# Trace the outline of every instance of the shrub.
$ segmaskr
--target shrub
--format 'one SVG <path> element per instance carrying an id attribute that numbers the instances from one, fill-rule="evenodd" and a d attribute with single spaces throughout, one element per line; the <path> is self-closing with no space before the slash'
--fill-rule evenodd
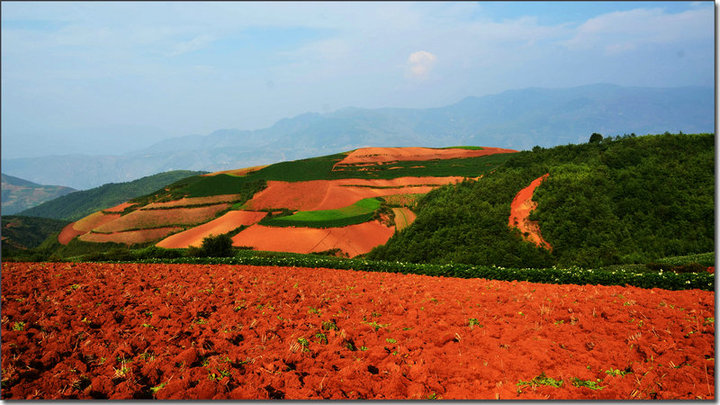
<path id="1" fill-rule="evenodd" d="M 211 235 L 203 239 L 202 244 L 200 248 L 192 247 L 188 250 L 189 256 L 202 257 L 230 257 L 235 255 L 232 246 L 232 238 L 227 234 L 220 234 L 222 235 L 215 236 Z"/>

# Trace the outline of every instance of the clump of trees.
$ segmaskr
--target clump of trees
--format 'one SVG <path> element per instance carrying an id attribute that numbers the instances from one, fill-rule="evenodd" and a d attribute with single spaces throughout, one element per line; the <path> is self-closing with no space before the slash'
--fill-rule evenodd
<path id="1" fill-rule="evenodd" d="M 232 245 L 232 239 L 230 235 L 225 234 L 215 236 L 211 235 L 203 239 L 202 245 L 199 247 L 190 247 L 188 250 L 188 256 L 199 257 L 230 257 L 234 256 L 234 251 Z"/>

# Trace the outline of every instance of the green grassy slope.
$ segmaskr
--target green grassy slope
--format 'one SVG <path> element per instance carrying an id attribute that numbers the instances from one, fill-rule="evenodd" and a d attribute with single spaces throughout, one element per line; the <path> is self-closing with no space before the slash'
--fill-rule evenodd
<path id="1" fill-rule="evenodd" d="M 381 201 L 376 198 L 368 198 L 359 201 L 349 206 L 338 209 L 309 211 L 301 211 L 289 216 L 271 217 L 261 220 L 260 225 L 286 227 L 292 226 L 297 227 L 311 227 L 318 228 L 339 227 L 363 223 L 371 220 L 375 212 L 381 205 Z"/>
<path id="2" fill-rule="evenodd" d="M 20 215 L 59 219 L 74 221 L 100 210 L 109 208 L 141 195 L 147 194 L 155 191 L 170 183 L 186 177 L 204 173 L 203 172 L 179 170 L 161 173 L 125 183 L 110 183 L 93 189 L 75 192 L 44 203 L 20 213 Z"/>
<path id="3" fill-rule="evenodd" d="M 516 154 L 494 172 L 478 181 L 443 187 L 428 194 L 418 204 L 416 222 L 368 255 L 372 259 L 440 263 L 492 264 L 510 267 L 563 265 L 600 266 L 621 263 L 642 263 L 665 257 L 714 251 L 714 135 L 665 135 L 606 139 L 599 143 L 561 146 L 549 149 L 538 148 Z M 552 254 L 523 241 L 518 233 L 507 227 L 511 201 L 517 192 L 545 173 L 550 173 L 550 177 L 537 188 L 534 198 L 539 206 L 530 218 L 539 221 L 542 235 L 554 248 Z"/>

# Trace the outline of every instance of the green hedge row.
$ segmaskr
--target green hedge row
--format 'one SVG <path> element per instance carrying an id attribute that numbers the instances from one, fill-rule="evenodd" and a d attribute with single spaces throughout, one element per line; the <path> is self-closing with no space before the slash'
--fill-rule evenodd
<path id="1" fill-rule="evenodd" d="M 247 252 L 234 257 L 220 258 L 198 258 L 186 257 L 171 259 L 151 259 L 141 260 L 142 263 L 157 263 L 220 264 L 328 268 L 353 270 L 466 278 L 479 278 L 511 281 L 515 280 L 553 284 L 604 285 L 625 285 L 646 288 L 659 288 L 672 290 L 700 289 L 714 291 L 714 273 L 676 273 L 672 272 L 642 273 L 630 271 L 608 271 L 585 269 L 574 267 L 561 269 L 557 268 L 532 269 L 526 268 L 507 268 L 492 266 L 476 266 L 457 264 L 421 264 L 398 262 L 389 262 L 358 259 L 346 259 L 312 256 L 285 256 L 263 255 L 256 252 Z"/>

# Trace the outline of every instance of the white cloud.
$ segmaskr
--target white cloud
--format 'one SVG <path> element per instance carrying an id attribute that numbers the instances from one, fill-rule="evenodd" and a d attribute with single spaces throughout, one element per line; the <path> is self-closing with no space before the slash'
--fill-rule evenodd
<path id="1" fill-rule="evenodd" d="M 203 48 L 215 40 L 211 35 L 201 34 L 188 41 L 180 42 L 175 44 L 172 49 L 168 54 L 168 56 L 177 56 L 186 53 L 195 51 Z"/>
<path id="2" fill-rule="evenodd" d="M 702 9 L 693 9 L 675 14 L 668 14 L 658 7 L 654 9 L 638 9 L 609 13 L 590 19 L 578 27 L 574 36 L 562 43 L 570 50 L 601 49 L 610 54 L 635 50 L 639 47 L 650 44 L 668 44 L 701 39 L 711 39 L 714 25 L 712 14 Z"/>
<path id="3" fill-rule="evenodd" d="M 427 78 L 428 74 L 433 68 L 438 58 L 433 54 L 427 51 L 418 51 L 413 53 L 408 57 L 407 62 L 410 76 L 413 77 L 422 79 Z"/>

